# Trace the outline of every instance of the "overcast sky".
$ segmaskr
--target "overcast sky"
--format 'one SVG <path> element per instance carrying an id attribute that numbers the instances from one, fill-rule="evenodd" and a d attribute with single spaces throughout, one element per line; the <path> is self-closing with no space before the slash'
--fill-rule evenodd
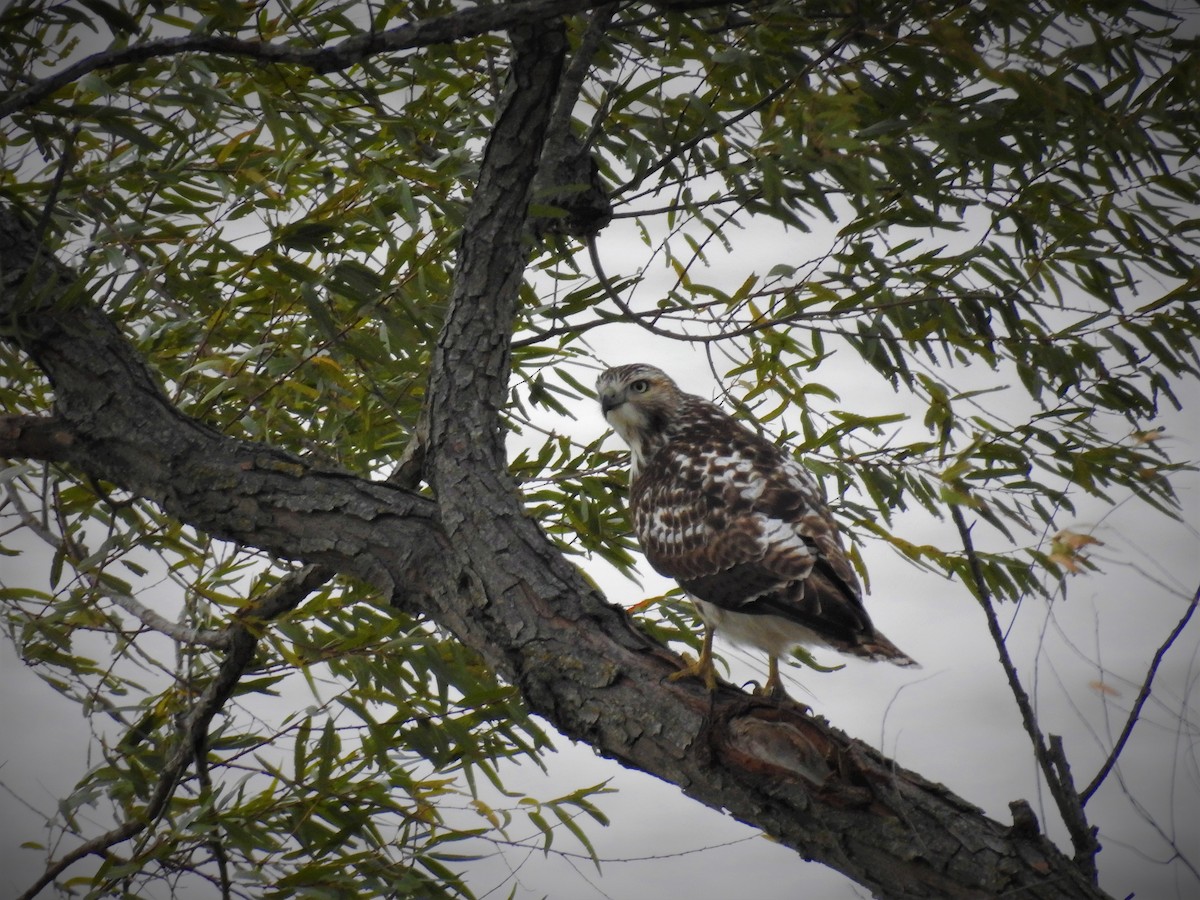
<path id="1" fill-rule="evenodd" d="M 965 588 L 914 568 L 876 542 L 864 546 L 873 585 L 867 607 L 879 628 L 924 666 L 916 671 L 817 654 L 822 663 L 846 662 L 835 674 L 791 671 L 790 691 L 838 726 L 1008 823 L 1010 800 L 1028 798 L 1060 846 L 1069 846 L 1048 798 L 1042 794 L 1027 740 L 980 611 Z M 1121 727 L 1155 650 L 1180 618 L 1200 579 L 1200 476 L 1187 472 L 1176 479 L 1186 521 L 1177 523 L 1131 502 L 1112 510 L 1080 498 L 1078 516 L 1061 524 L 1104 541 L 1092 554 L 1102 571 L 1071 577 L 1067 597 L 1051 605 L 1032 600 L 1000 611 L 1020 673 L 1036 697 L 1043 730 L 1062 735 L 1077 783 L 1088 783 Z M 559 753 L 546 757 L 547 775 L 528 765 L 504 775 L 516 787 L 547 798 L 606 780 L 619 791 L 598 801 L 612 825 L 583 824 L 604 864 L 599 874 L 588 860 L 513 848 L 478 847 L 488 857 L 469 866 L 471 888 L 481 896 L 533 898 L 758 898 L 855 898 L 867 893 L 841 876 L 680 795 L 679 789 L 597 757 L 589 748 L 558 738 Z M 1200 702 L 1194 689 L 1200 673 L 1200 622 L 1194 622 L 1161 664 L 1152 701 L 1116 772 L 1087 808 L 1105 847 L 1099 858 L 1103 886 L 1116 897 L 1163 898 L 1200 896 L 1200 876 L 1169 860 L 1171 839 L 1193 867 L 1200 865 Z M 78 706 L 62 698 L 21 664 L 5 640 L 0 651 L 0 870 L 9 884 L 25 887 L 44 869 L 43 853 L 18 848 L 21 842 L 46 840 L 43 818 L 97 760 L 89 755 L 90 732 Z M 716 398 L 720 390 L 701 347 L 652 337 L 636 327 L 612 325 L 591 332 L 588 339 L 604 363 L 653 362 L 693 393 Z M 822 365 L 819 379 L 839 392 L 841 408 L 865 412 L 897 404 L 859 359 L 844 351 Z M 1162 444 L 1175 460 L 1200 460 L 1200 417 L 1194 409 L 1145 424 L 1166 427 Z M 628 606 L 672 586 L 646 569 L 640 587 L 598 562 L 587 566 L 611 601 Z M 756 265 L 755 248 L 778 263 L 781 237 L 773 229 L 767 237 L 744 235 L 744 249 L 727 271 L 705 275 L 735 285 Z M 20 558 L 0 558 L 6 580 L 45 585 L 46 553 L 32 549 Z M 589 402 L 550 426 L 590 441 L 608 428 Z M 893 530 L 918 543 L 946 539 L 946 526 L 915 512 L 898 516 Z M 738 682 L 763 679 L 763 656 L 717 642 Z M 600 239 L 605 259 L 626 260 L 642 245 L 616 225 Z M 665 288 L 665 276 L 652 273 L 636 296 L 644 304 Z M 300 683 L 276 702 L 300 709 L 312 700 Z M 583 853 L 565 833 L 554 849 Z M 609 275 L 629 274 L 614 262 Z M 92 834 L 109 825 L 98 818 Z"/>

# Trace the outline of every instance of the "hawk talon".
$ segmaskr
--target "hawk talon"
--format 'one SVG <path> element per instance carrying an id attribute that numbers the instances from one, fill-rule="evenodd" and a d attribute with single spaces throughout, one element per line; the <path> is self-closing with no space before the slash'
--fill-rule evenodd
<path id="1" fill-rule="evenodd" d="M 773 685 L 769 682 L 765 684 L 761 684 L 756 681 L 751 680 L 746 683 L 745 687 L 752 686 L 749 691 L 753 696 L 764 699 L 773 700 L 783 699 L 788 697 L 785 689 L 780 685 Z"/>
<path id="2" fill-rule="evenodd" d="M 772 655 L 769 659 L 769 675 L 766 684 L 760 688 L 756 686 L 755 695 L 781 704 L 789 703 L 799 708 L 803 715 L 813 715 L 811 706 L 792 697 L 787 692 L 782 682 L 777 657 Z"/>
<path id="3" fill-rule="evenodd" d="M 780 675 L 777 656 L 770 655 L 768 677 L 766 683 L 760 686 L 756 684 L 753 692 L 755 696 L 773 700 L 791 699 L 784 686 Z"/>
<path id="4" fill-rule="evenodd" d="M 668 676 L 668 681 L 674 682 L 689 677 L 700 677 L 711 694 L 716 690 L 717 677 L 712 660 L 712 629 L 706 629 L 705 636 L 699 659 L 694 659 L 687 653 L 681 654 L 685 662 L 684 667 Z"/>
<path id="5" fill-rule="evenodd" d="M 716 673 L 710 662 L 707 666 L 703 665 L 701 660 L 694 660 L 681 669 L 667 676 L 667 681 L 674 682 L 691 677 L 698 677 L 703 680 L 707 690 L 711 692 L 716 691 Z M 691 659 L 686 654 L 685 660 Z"/>

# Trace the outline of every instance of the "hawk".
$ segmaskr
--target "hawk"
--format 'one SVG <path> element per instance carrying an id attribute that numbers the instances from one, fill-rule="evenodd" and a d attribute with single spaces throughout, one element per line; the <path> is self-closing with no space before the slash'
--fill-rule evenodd
<path id="1" fill-rule="evenodd" d="M 775 697 L 784 695 L 777 659 L 795 645 L 826 645 L 842 653 L 903 666 L 918 665 L 874 627 L 864 607 L 860 585 L 846 557 L 836 525 L 812 476 L 785 451 L 751 431 L 713 403 L 682 391 L 663 371 L 651 365 L 635 364 L 609 368 L 598 377 L 597 392 L 604 417 L 631 450 L 630 506 L 635 531 L 646 558 L 657 572 L 677 580 L 694 603 L 706 629 L 700 658 L 671 678 L 701 676 L 710 691 L 715 688 L 716 676 L 711 657 L 714 630 L 736 643 L 753 645 L 769 654 L 769 676 L 759 694 Z"/>

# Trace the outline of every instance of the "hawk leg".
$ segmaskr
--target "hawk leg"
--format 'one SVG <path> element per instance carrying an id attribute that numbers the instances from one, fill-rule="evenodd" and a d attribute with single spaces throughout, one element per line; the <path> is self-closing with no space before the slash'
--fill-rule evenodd
<path id="1" fill-rule="evenodd" d="M 668 676 L 668 680 L 673 682 L 688 677 L 698 677 L 702 678 L 708 691 L 713 692 L 716 687 L 716 673 L 712 658 L 713 629 L 706 626 L 704 638 L 699 659 L 691 662 L 682 669 Z"/>
<path id="2" fill-rule="evenodd" d="M 766 684 L 760 687 L 756 687 L 753 692 L 755 696 L 778 702 L 789 702 L 800 708 L 806 714 L 811 714 L 812 710 L 809 705 L 794 699 L 787 693 L 783 685 L 779 669 L 778 657 L 774 655 L 769 655 L 769 672 Z"/>
<path id="3" fill-rule="evenodd" d="M 753 693 L 757 696 L 777 700 L 786 698 L 787 694 L 782 682 L 779 670 L 778 657 L 772 653 L 769 657 L 769 671 L 766 683 L 760 687 L 756 687 Z"/>

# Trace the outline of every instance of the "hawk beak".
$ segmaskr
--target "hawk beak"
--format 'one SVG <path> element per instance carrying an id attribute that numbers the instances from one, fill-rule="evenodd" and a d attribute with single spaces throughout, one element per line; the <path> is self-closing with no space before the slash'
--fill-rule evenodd
<path id="1" fill-rule="evenodd" d="M 625 403 L 623 399 L 619 399 L 613 394 L 606 393 L 600 396 L 600 402 L 602 413 L 606 418 L 609 412 Z"/>

